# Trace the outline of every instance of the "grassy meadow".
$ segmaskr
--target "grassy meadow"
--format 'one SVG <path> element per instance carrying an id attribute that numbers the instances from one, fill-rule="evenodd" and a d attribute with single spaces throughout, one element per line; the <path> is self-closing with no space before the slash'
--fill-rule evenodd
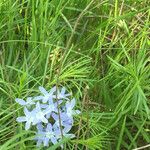
<path id="1" fill-rule="evenodd" d="M 0 0 L 0 150 L 49 150 L 60 149 L 60 145 L 63 144 L 65 150 L 126 150 L 139 149 L 148 150 L 150 147 L 150 0 Z M 75 97 L 77 102 L 76 108 L 81 110 L 81 114 L 75 117 L 74 125 L 71 131 L 77 136 L 70 140 L 63 140 L 58 144 L 47 147 L 37 148 L 34 140 L 35 132 L 31 129 L 27 131 L 24 128 L 24 123 L 15 122 L 17 117 L 23 115 L 23 109 L 15 102 L 15 98 L 21 98 L 26 99 L 29 95 L 33 96 L 38 94 L 38 87 L 43 86 L 48 90 L 56 84 L 59 86 L 65 86 L 70 93 Z"/>

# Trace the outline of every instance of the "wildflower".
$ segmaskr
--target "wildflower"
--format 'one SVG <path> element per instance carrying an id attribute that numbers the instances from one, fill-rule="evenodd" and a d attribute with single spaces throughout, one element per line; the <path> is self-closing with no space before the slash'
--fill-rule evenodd
<path id="1" fill-rule="evenodd" d="M 66 103 L 66 113 L 69 117 L 73 117 L 72 116 L 80 113 L 80 111 L 79 110 L 75 110 L 73 109 L 75 105 L 75 99 L 74 98 L 69 102 L 68 100 Z"/>
<path id="2" fill-rule="evenodd" d="M 33 139 L 37 140 L 37 147 L 39 147 L 42 143 L 44 140 L 44 135 L 43 137 L 44 133 L 43 127 L 41 123 L 40 123 L 38 124 L 37 125 L 37 130 L 38 130 L 35 138 Z"/>
<path id="3" fill-rule="evenodd" d="M 37 129 L 37 134 L 35 139 L 37 140 L 37 146 L 40 146 L 43 142 L 44 146 L 49 146 L 50 143 L 55 144 L 61 141 L 62 137 L 70 138 L 74 138 L 76 136 L 73 134 L 69 133 L 72 127 L 74 122 L 73 117 L 75 114 L 79 114 L 81 112 L 78 110 L 74 110 L 75 104 L 75 99 L 70 100 L 69 96 L 72 94 L 66 92 L 66 88 L 64 86 L 60 89 L 56 89 L 55 85 L 48 93 L 45 88 L 40 86 L 39 89 L 42 94 L 42 95 L 34 97 L 28 97 L 26 101 L 22 99 L 16 99 L 16 102 L 23 106 L 24 106 L 24 112 L 25 116 L 18 117 L 17 120 L 19 122 L 25 122 L 25 130 L 28 130 L 31 126 L 32 125 L 36 125 Z M 26 109 L 31 105 L 35 105 L 34 107 L 30 107 L 30 109 Z M 58 107 L 59 109 L 59 114 L 58 111 Z M 63 147 L 63 145 L 60 146 Z"/>
<path id="4" fill-rule="evenodd" d="M 56 94 L 58 95 L 55 98 L 57 98 L 57 99 L 66 99 L 66 100 L 69 100 L 69 98 L 66 97 L 71 96 L 71 94 L 70 93 L 66 93 L 66 88 L 65 87 L 62 87 L 61 91 L 59 91 L 59 89 L 57 89 L 57 93 Z M 66 93 L 66 94 L 65 93 Z"/>
<path id="5" fill-rule="evenodd" d="M 24 111 L 25 116 L 19 117 L 16 119 L 18 123 L 19 122 L 26 122 L 25 126 L 25 130 L 28 130 L 33 122 L 34 122 L 35 118 L 35 111 L 28 111 L 28 110 L 25 106 Z"/>
<path id="6" fill-rule="evenodd" d="M 28 111 L 28 110 L 25 106 L 24 111 L 25 116 L 19 117 L 17 119 L 18 122 L 26 122 L 25 126 L 25 130 L 28 130 L 30 128 L 31 124 L 36 125 L 36 124 L 41 122 L 48 123 L 48 121 L 45 117 L 46 113 L 43 111 L 41 109 L 39 102 L 37 102 L 36 107 L 36 108 L 31 111 Z"/>
<path id="7" fill-rule="evenodd" d="M 56 92 L 56 86 L 53 87 L 50 91 L 51 92 L 47 92 L 45 88 L 40 86 L 39 88 L 40 92 L 45 96 L 38 96 L 33 99 L 38 100 L 42 100 L 43 103 L 47 103 L 47 102 L 52 100 L 55 95 L 54 94 L 55 90 Z"/>
<path id="8" fill-rule="evenodd" d="M 27 107 L 35 104 L 35 103 L 32 98 L 33 97 L 28 97 L 26 101 L 25 101 L 22 99 L 16 98 L 15 101 L 21 105 L 23 106 L 27 106 Z"/>
<path id="9" fill-rule="evenodd" d="M 62 139 L 61 130 L 60 128 L 56 128 L 58 129 L 54 129 L 54 134 L 55 132 L 56 137 L 58 140 L 59 141 Z M 63 137 L 67 138 L 71 138 L 70 139 L 75 137 L 75 135 L 73 134 L 69 134 L 71 133 L 65 132 L 63 129 L 62 131 Z M 61 147 L 62 147 L 62 146 L 61 145 Z"/>
<path id="10" fill-rule="evenodd" d="M 48 121 L 45 116 L 48 112 L 47 110 L 43 110 L 43 112 L 40 106 L 40 104 L 41 103 L 37 102 L 36 107 L 33 111 L 35 111 L 35 119 L 33 123 L 33 125 L 34 125 L 41 122 L 46 123 L 48 123 Z"/>
<path id="11" fill-rule="evenodd" d="M 44 111 L 48 112 L 46 116 L 47 119 L 50 118 L 51 113 L 54 112 L 58 112 L 58 107 L 60 106 L 57 106 L 59 105 L 64 101 L 60 100 L 58 101 L 58 105 L 57 104 L 57 102 L 53 103 L 53 101 L 49 101 L 49 106 L 48 104 L 46 108 L 45 106 L 46 110 Z"/>
<path id="12" fill-rule="evenodd" d="M 59 120 L 59 115 L 54 113 L 53 112 L 52 116 L 55 121 L 54 126 L 55 130 L 56 129 L 60 128 L 60 122 L 61 120 L 61 126 L 63 127 L 63 131 L 65 132 L 69 132 L 71 129 L 73 125 L 73 118 L 69 117 L 64 113 L 60 113 L 60 121 Z"/>
<path id="13" fill-rule="evenodd" d="M 43 141 L 44 145 L 45 146 L 49 146 L 49 141 L 54 144 L 58 143 L 57 142 L 57 139 L 55 133 L 53 129 L 53 126 L 49 123 L 48 122 L 46 129 L 45 129 L 41 126 L 42 125 L 38 126 L 38 133 L 36 138 L 37 140 L 37 146 L 40 146 L 42 143 Z"/>

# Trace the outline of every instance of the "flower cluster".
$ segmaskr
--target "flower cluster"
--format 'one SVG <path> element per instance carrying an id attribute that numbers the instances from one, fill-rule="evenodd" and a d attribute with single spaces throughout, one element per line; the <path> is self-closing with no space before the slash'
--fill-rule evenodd
<path id="1" fill-rule="evenodd" d="M 37 146 L 40 146 L 43 142 L 44 146 L 49 146 L 49 143 L 55 144 L 60 141 L 63 137 L 72 138 L 76 135 L 69 133 L 74 123 L 73 116 L 80 113 L 80 111 L 78 110 L 74 110 L 75 103 L 75 99 L 70 99 L 71 94 L 66 92 L 65 86 L 60 89 L 56 89 L 55 85 L 49 92 L 45 90 L 45 88 L 40 86 L 39 89 L 41 93 L 41 95 L 40 96 L 32 97 L 28 97 L 26 101 L 22 99 L 16 98 L 16 102 L 23 106 L 24 110 L 24 115 L 26 116 L 22 116 L 17 118 L 17 122 L 25 122 L 25 130 L 27 130 L 31 128 L 29 127 L 36 125 L 37 130 L 37 134 L 35 139 L 37 140 Z"/>

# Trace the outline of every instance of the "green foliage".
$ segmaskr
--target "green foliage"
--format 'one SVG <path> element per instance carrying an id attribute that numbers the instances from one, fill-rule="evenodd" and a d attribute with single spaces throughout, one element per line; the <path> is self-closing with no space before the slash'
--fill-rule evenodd
<path id="1" fill-rule="evenodd" d="M 78 103 L 78 107 L 82 110 L 82 115 L 76 118 L 75 126 L 71 131 L 76 134 L 76 138 L 72 140 L 64 139 L 57 145 L 49 147 L 48 149 L 57 149 L 62 143 L 65 149 L 93 150 L 102 149 L 110 150 L 131 149 L 148 145 L 150 138 L 150 108 L 150 47 L 149 31 L 150 25 L 150 4 L 149 0 L 139 0 L 135 1 L 131 0 L 123 1 L 116 0 L 112 1 L 106 0 L 26 0 L 1 0 L 0 3 L 0 150 L 16 149 L 23 150 L 38 149 L 34 140 L 34 133 L 30 131 L 26 133 L 22 124 L 17 124 L 16 117 L 22 113 L 21 108 L 15 102 L 15 97 L 25 97 L 36 94 L 38 86 L 42 85 L 48 89 L 57 83 L 60 85 L 65 85 L 73 94 L 76 98 Z"/>

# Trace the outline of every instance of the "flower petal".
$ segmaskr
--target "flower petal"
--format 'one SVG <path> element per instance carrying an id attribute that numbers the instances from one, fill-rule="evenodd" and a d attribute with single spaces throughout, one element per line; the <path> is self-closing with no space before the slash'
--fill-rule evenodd
<path id="1" fill-rule="evenodd" d="M 66 88 L 64 87 L 62 87 L 61 92 L 62 95 L 64 95 L 66 91 Z"/>
<path id="2" fill-rule="evenodd" d="M 64 134 L 65 137 L 70 138 L 74 138 L 76 136 L 73 134 Z"/>
<path id="3" fill-rule="evenodd" d="M 47 132 L 52 132 L 52 125 L 49 123 L 48 122 L 46 129 Z"/>
<path id="4" fill-rule="evenodd" d="M 22 99 L 16 98 L 15 101 L 21 105 L 26 105 L 26 102 Z"/>
<path id="5" fill-rule="evenodd" d="M 49 93 L 50 94 L 54 94 L 52 93 L 56 92 L 56 86 L 53 87 L 53 89 L 52 87 Z"/>
<path id="6" fill-rule="evenodd" d="M 44 140 L 44 146 L 48 146 L 49 144 L 49 138 L 45 137 Z"/>
<path id="7" fill-rule="evenodd" d="M 18 122 L 23 122 L 27 121 L 26 118 L 27 117 L 19 117 L 15 120 Z"/>
<path id="8" fill-rule="evenodd" d="M 59 117 L 58 116 L 57 114 L 53 113 L 52 112 L 52 116 L 55 121 L 57 121 Z"/>
<path id="9" fill-rule="evenodd" d="M 71 104 L 71 108 L 74 108 L 76 101 L 75 103 L 75 98 L 73 98 L 70 103 Z"/>
<path id="10" fill-rule="evenodd" d="M 81 111 L 77 110 L 74 111 L 75 115 L 77 115 L 81 113 Z"/>
<path id="11" fill-rule="evenodd" d="M 46 114 L 46 118 L 49 119 L 51 115 L 51 113 L 47 113 L 49 114 Z"/>
<path id="12" fill-rule="evenodd" d="M 44 117 L 42 117 L 41 120 L 42 122 L 47 123 L 48 123 L 48 120 Z"/>
<path id="13" fill-rule="evenodd" d="M 28 115 L 29 117 L 30 113 L 26 107 L 24 109 L 24 113 L 27 117 Z"/>
<path id="14" fill-rule="evenodd" d="M 51 140 L 51 142 L 55 145 L 57 142 L 58 144 L 57 139 L 56 137 L 55 137 L 52 137 Z"/>
<path id="15" fill-rule="evenodd" d="M 46 108 L 50 105 L 44 104 L 40 104 L 40 107 L 42 108 Z"/>
<path id="16" fill-rule="evenodd" d="M 40 103 L 38 101 L 36 104 L 36 110 L 39 111 L 41 110 Z"/>
<path id="17" fill-rule="evenodd" d="M 72 126 L 73 125 L 65 125 L 64 129 L 62 130 L 66 133 L 69 132 L 71 130 Z"/>
<path id="18" fill-rule="evenodd" d="M 37 124 L 37 129 L 41 131 L 43 131 L 43 125 L 40 123 Z"/>
<path id="19" fill-rule="evenodd" d="M 38 139 L 37 143 L 37 147 L 40 147 L 41 143 L 42 145 L 42 140 L 40 139 Z"/>
<path id="20" fill-rule="evenodd" d="M 39 89 L 42 94 L 47 95 L 48 93 L 44 87 L 40 86 Z"/>
<path id="21" fill-rule="evenodd" d="M 44 96 L 37 96 L 32 99 L 34 100 L 42 100 Z"/>
<path id="22" fill-rule="evenodd" d="M 29 121 L 27 121 L 25 125 L 25 130 L 28 130 L 30 128 L 31 122 Z"/>

